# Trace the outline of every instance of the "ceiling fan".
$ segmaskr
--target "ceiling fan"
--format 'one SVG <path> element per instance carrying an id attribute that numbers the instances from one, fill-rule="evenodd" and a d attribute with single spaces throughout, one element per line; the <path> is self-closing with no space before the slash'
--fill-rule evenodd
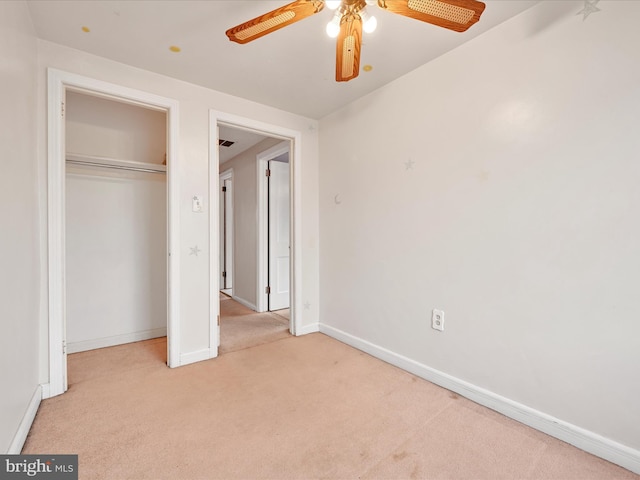
<path id="1" fill-rule="evenodd" d="M 376 3 L 381 9 L 459 32 L 463 32 L 478 21 L 485 8 L 485 4 L 475 0 L 303 0 L 297 0 L 293 2 L 229 29 L 226 34 L 230 40 L 242 44 L 247 43 L 319 12 L 326 6 L 331 9 L 335 9 L 335 14 L 327 26 L 327 35 L 337 37 L 336 54 L 336 81 L 340 82 L 352 80 L 359 75 L 360 51 L 363 28 L 366 33 L 375 29 L 376 19 L 366 11 L 366 6 Z"/>

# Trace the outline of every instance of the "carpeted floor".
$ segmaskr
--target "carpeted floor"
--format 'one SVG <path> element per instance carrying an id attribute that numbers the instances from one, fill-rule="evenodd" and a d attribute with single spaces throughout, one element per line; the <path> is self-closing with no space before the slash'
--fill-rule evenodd
<path id="1" fill-rule="evenodd" d="M 218 353 L 222 354 L 279 340 L 290 336 L 289 329 L 289 319 L 272 312 L 258 313 L 242 305 L 224 294 L 220 294 L 220 314 L 221 318 L 220 333 L 221 342 Z"/>
<path id="2" fill-rule="evenodd" d="M 283 318 L 288 322 L 290 321 L 290 309 L 287 308 L 287 309 L 276 310 L 271 312 L 271 313 Z"/>
<path id="3" fill-rule="evenodd" d="M 70 390 L 63 395 L 43 401 L 22 453 L 78 453 L 80 479 L 428 479 L 630 479 L 639 480 L 639 476 L 529 428 L 319 333 L 300 337 L 290 337 L 224 354 L 218 358 L 175 369 L 165 367 L 166 343 L 159 339 L 69 355 Z"/>

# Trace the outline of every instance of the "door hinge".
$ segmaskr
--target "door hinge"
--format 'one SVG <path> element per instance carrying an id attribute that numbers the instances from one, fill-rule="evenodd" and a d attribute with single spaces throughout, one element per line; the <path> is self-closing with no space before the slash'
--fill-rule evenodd
<path id="1" fill-rule="evenodd" d="M 266 176 L 269 177 L 271 176 L 271 170 L 269 169 L 267 169 L 265 173 Z"/>
<path id="2" fill-rule="evenodd" d="M 217 318 L 217 325 L 220 326 L 220 315 L 218 315 Z"/>
<path id="3" fill-rule="evenodd" d="M 270 286 L 267 286 L 265 289 L 265 293 L 268 294 L 272 293 L 271 292 L 271 290 Z"/>
<path id="4" fill-rule="evenodd" d="M 61 117 L 64 118 L 65 114 L 65 103 L 63 102 L 61 102 Z"/>
<path id="5" fill-rule="evenodd" d="M 226 278 L 227 274 L 227 272 L 225 271 L 222 272 L 222 277 L 225 278 Z"/>
<path id="6" fill-rule="evenodd" d="M 62 345 L 62 352 L 64 356 L 65 354 L 66 356 L 67 352 L 66 340 L 63 340 Z"/>
<path id="7" fill-rule="evenodd" d="M 226 186 L 223 186 L 222 188 L 222 192 L 226 192 L 227 190 Z"/>

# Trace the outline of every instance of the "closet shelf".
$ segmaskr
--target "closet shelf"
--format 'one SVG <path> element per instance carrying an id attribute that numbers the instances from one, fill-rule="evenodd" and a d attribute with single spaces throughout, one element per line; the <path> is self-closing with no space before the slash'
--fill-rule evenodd
<path id="1" fill-rule="evenodd" d="M 66 161 L 70 164 L 105 168 L 155 173 L 166 173 L 166 165 L 116 159 L 105 157 L 81 154 L 67 153 L 66 156 Z"/>

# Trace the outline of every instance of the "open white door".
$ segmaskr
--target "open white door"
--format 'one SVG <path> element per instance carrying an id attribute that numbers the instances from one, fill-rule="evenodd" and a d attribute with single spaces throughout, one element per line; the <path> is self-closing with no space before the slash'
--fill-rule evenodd
<path id="1" fill-rule="evenodd" d="M 233 179 L 233 172 L 229 170 L 220 175 L 220 269 L 220 278 L 219 280 L 220 290 L 229 295 L 232 295 L 233 281 Z"/>
<path id="2" fill-rule="evenodd" d="M 273 160 L 268 162 L 270 171 L 268 192 L 269 200 L 269 309 L 271 311 L 289 308 L 290 304 L 289 296 L 290 284 L 289 274 L 290 270 L 290 220 L 289 163 Z"/>

